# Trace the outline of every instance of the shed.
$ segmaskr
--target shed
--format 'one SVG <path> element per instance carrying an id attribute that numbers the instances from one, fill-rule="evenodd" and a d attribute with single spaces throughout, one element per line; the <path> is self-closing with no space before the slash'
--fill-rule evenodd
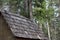
<path id="1" fill-rule="evenodd" d="M 41 29 L 40 31 L 40 29 L 37 24 L 36 24 L 31 20 L 25 17 L 18 14 L 16 14 L 9 12 L 4 11 L 0 11 L 0 29 L 1 35 L 0 33 L 1 37 L 0 35 L 0 40 L 47 40 L 47 37 L 45 37 L 42 31 Z"/>

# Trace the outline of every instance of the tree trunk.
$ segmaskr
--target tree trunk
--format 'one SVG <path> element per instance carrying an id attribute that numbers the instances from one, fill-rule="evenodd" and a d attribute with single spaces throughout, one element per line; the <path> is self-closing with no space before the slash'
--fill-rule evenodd
<path id="1" fill-rule="evenodd" d="M 24 10 L 27 14 L 28 6 L 28 0 L 24 0 Z"/>
<path id="2" fill-rule="evenodd" d="M 27 18 L 29 18 L 28 9 L 28 0 L 24 0 L 24 13 Z"/>
<path id="3" fill-rule="evenodd" d="M 32 0 L 29 0 L 29 9 L 30 19 L 32 20 L 33 17 L 32 12 Z"/>
<path id="4" fill-rule="evenodd" d="M 48 32 L 48 36 L 49 40 L 51 40 L 50 32 L 49 23 L 47 20 L 47 24 Z"/>

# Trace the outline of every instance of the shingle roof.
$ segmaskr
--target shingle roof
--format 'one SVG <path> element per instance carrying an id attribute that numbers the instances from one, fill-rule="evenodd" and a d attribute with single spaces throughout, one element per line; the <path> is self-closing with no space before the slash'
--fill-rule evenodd
<path id="1" fill-rule="evenodd" d="M 18 14 L 15 14 L 10 12 L 6 13 L 7 12 L 2 12 L 2 14 L 4 17 L 4 18 L 8 24 L 11 30 L 14 35 L 14 36 L 27 38 L 40 39 L 46 39 L 46 37 L 44 37 L 43 33 L 37 25 L 38 24 L 36 24 L 27 18 L 24 17 Z"/>

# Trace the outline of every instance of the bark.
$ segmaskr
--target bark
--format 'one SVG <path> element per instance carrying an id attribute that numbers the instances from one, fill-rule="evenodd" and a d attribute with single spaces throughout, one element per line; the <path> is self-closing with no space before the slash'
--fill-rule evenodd
<path id="1" fill-rule="evenodd" d="M 24 0 L 24 10 L 27 14 L 28 4 L 28 0 Z"/>
<path id="2" fill-rule="evenodd" d="M 30 16 L 28 12 L 29 6 L 28 8 L 29 4 L 28 6 L 28 0 L 24 0 L 24 13 L 25 17 L 29 18 Z"/>
<path id="3" fill-rule="evenodd" d="M 33 17 L 32 12 L 32 0 L 29 0 L 29 9 L 30 19 L 32 20 Z"/>
<path id="4" fill-rule="evenodd" d="M 25 17 L 32 19 L 32 0 L 24 0 L 24 12 L 27 16 Z"/>
<path id="5" fill-rule="evenodd" d="M 50 32 L 50 28 L 49 23 L 47 20 L 47 24 L 48 32 L 48 36 L 49 40 L 51 40 Z"/>

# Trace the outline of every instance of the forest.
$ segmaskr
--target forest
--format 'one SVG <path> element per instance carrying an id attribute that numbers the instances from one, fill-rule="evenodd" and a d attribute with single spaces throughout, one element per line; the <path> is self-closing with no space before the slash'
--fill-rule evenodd
<path id="1" fill-rule="evenodd" d="M 0 0 L 0 8 L 1 10 L 2 6 L 7 6 L 8 9 L 5 9 L 9 12 L 10 12 L 14 13 L 19 14 L 31 20 L 35 23 L 38 24 L 38 25 L 44 33 L 48 38 L 50 40 L 60 40 L 60 0 Z"/>

